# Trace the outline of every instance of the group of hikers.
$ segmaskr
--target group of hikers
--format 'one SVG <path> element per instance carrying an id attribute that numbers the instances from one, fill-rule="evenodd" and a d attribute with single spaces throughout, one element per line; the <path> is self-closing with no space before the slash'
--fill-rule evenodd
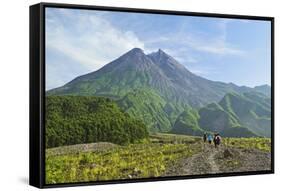
<path id="1" fill-rule="evenodd" d="M 210 134 L 204 133 L 203 138 L 204 143 L 207 142 L 210 144 L 212 144 L 213 141 L 214 144 L 216 149 L 220 144 L 221 142 L 221 135 L 220 137 L 219 133 L 215 133 L 214 135 Z"/>

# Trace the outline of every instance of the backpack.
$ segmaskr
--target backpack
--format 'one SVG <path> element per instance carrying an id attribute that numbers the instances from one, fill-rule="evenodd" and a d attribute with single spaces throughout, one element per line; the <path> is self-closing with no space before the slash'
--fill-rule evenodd
<path id="1" fill-rule="evenodd" d="M 216 143 L 219 144 L 220 144 L 221 139 L 220 136 L 216 136 L 215 139 Z"/>

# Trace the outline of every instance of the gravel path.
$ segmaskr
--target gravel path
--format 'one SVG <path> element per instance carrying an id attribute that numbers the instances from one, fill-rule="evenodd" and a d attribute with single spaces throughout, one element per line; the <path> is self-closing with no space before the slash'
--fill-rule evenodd
<path id="1" fill-rule="evenodd" d="M 221 173 L 251 171 L 255 171 L 270 170 L 271 166 L 271 157 L 270 153 L 263 152 L 258 150 L 251 150 L 232 148 L 226 147 L 221 145 L 219 148 L 216 148 L 212 145 L 206 144 L 202 144 L 202 152 L 196 154 L 191 157 L 183 159 L 179 163 L 168 168 L 164 176 L 172 176 L 189 175 L 212 174 Z"/>

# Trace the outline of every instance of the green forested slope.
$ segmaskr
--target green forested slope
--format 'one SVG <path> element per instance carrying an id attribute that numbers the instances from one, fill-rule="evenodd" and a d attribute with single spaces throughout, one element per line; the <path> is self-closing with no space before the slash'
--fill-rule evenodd
<path id="1" fill-rule="evenodd" d="M 53 147 L 83 143 L 106 141 L 119 144 L 133 143 L 145 138 L 149 135 L 146 127 L 143 122 L 132 118 L 126 113 L 120 110 L 116 103 L 107 98 L 79 96 L 46 96 L 46 147 Z"/>
<path id="2" fill-rule="evenodd" d="M 171 129 L 171 123 L 168 115 L 165 111 L 165 109 L 166 101 L 156 93 L 152 90 L 148 89 L 139 89 L 130 92 L 123 97 L 123 98 L 118 101 L 118 105 L 131 116 L 137 119 L 141 120 L 148 126 L 150 131 L 153 132 L 161 131 L 163 132 L 167 131 Z"/>
<path id="3" fill-rule="evenodd" d="M 194 135 L 201 135 L 203 134 L 203 130 L 199 127 L 198 120 L 200 116 L 198 114 L 196 110 L 192 109 L 186 109 L 185 111 L 180 114 L 175 123 L 172 130 L 171 129 L 171 133 L 179 134 Z"/>
<path id="4" fill-rule="evenodd" d="M 239 94 L 231 93 L 227 94 L 219 103 L 228 113 L 231 113 L 239 120 L 240 124 L 256 134 L 256 135 L 261 136 L 270 137 L 271 132 L 270 127 L 271 129 L 271 107 L 267 97 L 255 92 L 248 92 L 250 93 Z"/>

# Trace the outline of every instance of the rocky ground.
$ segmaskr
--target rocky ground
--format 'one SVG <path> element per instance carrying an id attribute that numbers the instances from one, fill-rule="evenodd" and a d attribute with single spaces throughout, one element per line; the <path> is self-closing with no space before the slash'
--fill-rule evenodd
<path id="1" fill-rule="evenodd" d="M 218 148 L 215 148 L 214 145 L 210 145 L 207 143 L 202 145 L 202 152 L 196 154 L 191 157 L 181 160 L 177 165 L 174 165 L 168 168 L 164 176 L 172 176 L 189 175 L 212 174 L 220 173 L 241 172 L 271 170 L 271 156 L 270 152 L 264 152 L 254 149 L 241 149 L 229 147 L 226 147 L 222 145 Z"/>
<path id="2" fill-rule="evenodd" d="M 66 146 L 51 148 L 46 150 L 46 152 L 48 156 L 59 155 L 75 154 L 83 152 L 88 152 L 103 151 L 116 147 L 118 147 L 118 145 L 112 143 L 106 142 L 100 142 L 96 143 L 81 144 Z"/>

